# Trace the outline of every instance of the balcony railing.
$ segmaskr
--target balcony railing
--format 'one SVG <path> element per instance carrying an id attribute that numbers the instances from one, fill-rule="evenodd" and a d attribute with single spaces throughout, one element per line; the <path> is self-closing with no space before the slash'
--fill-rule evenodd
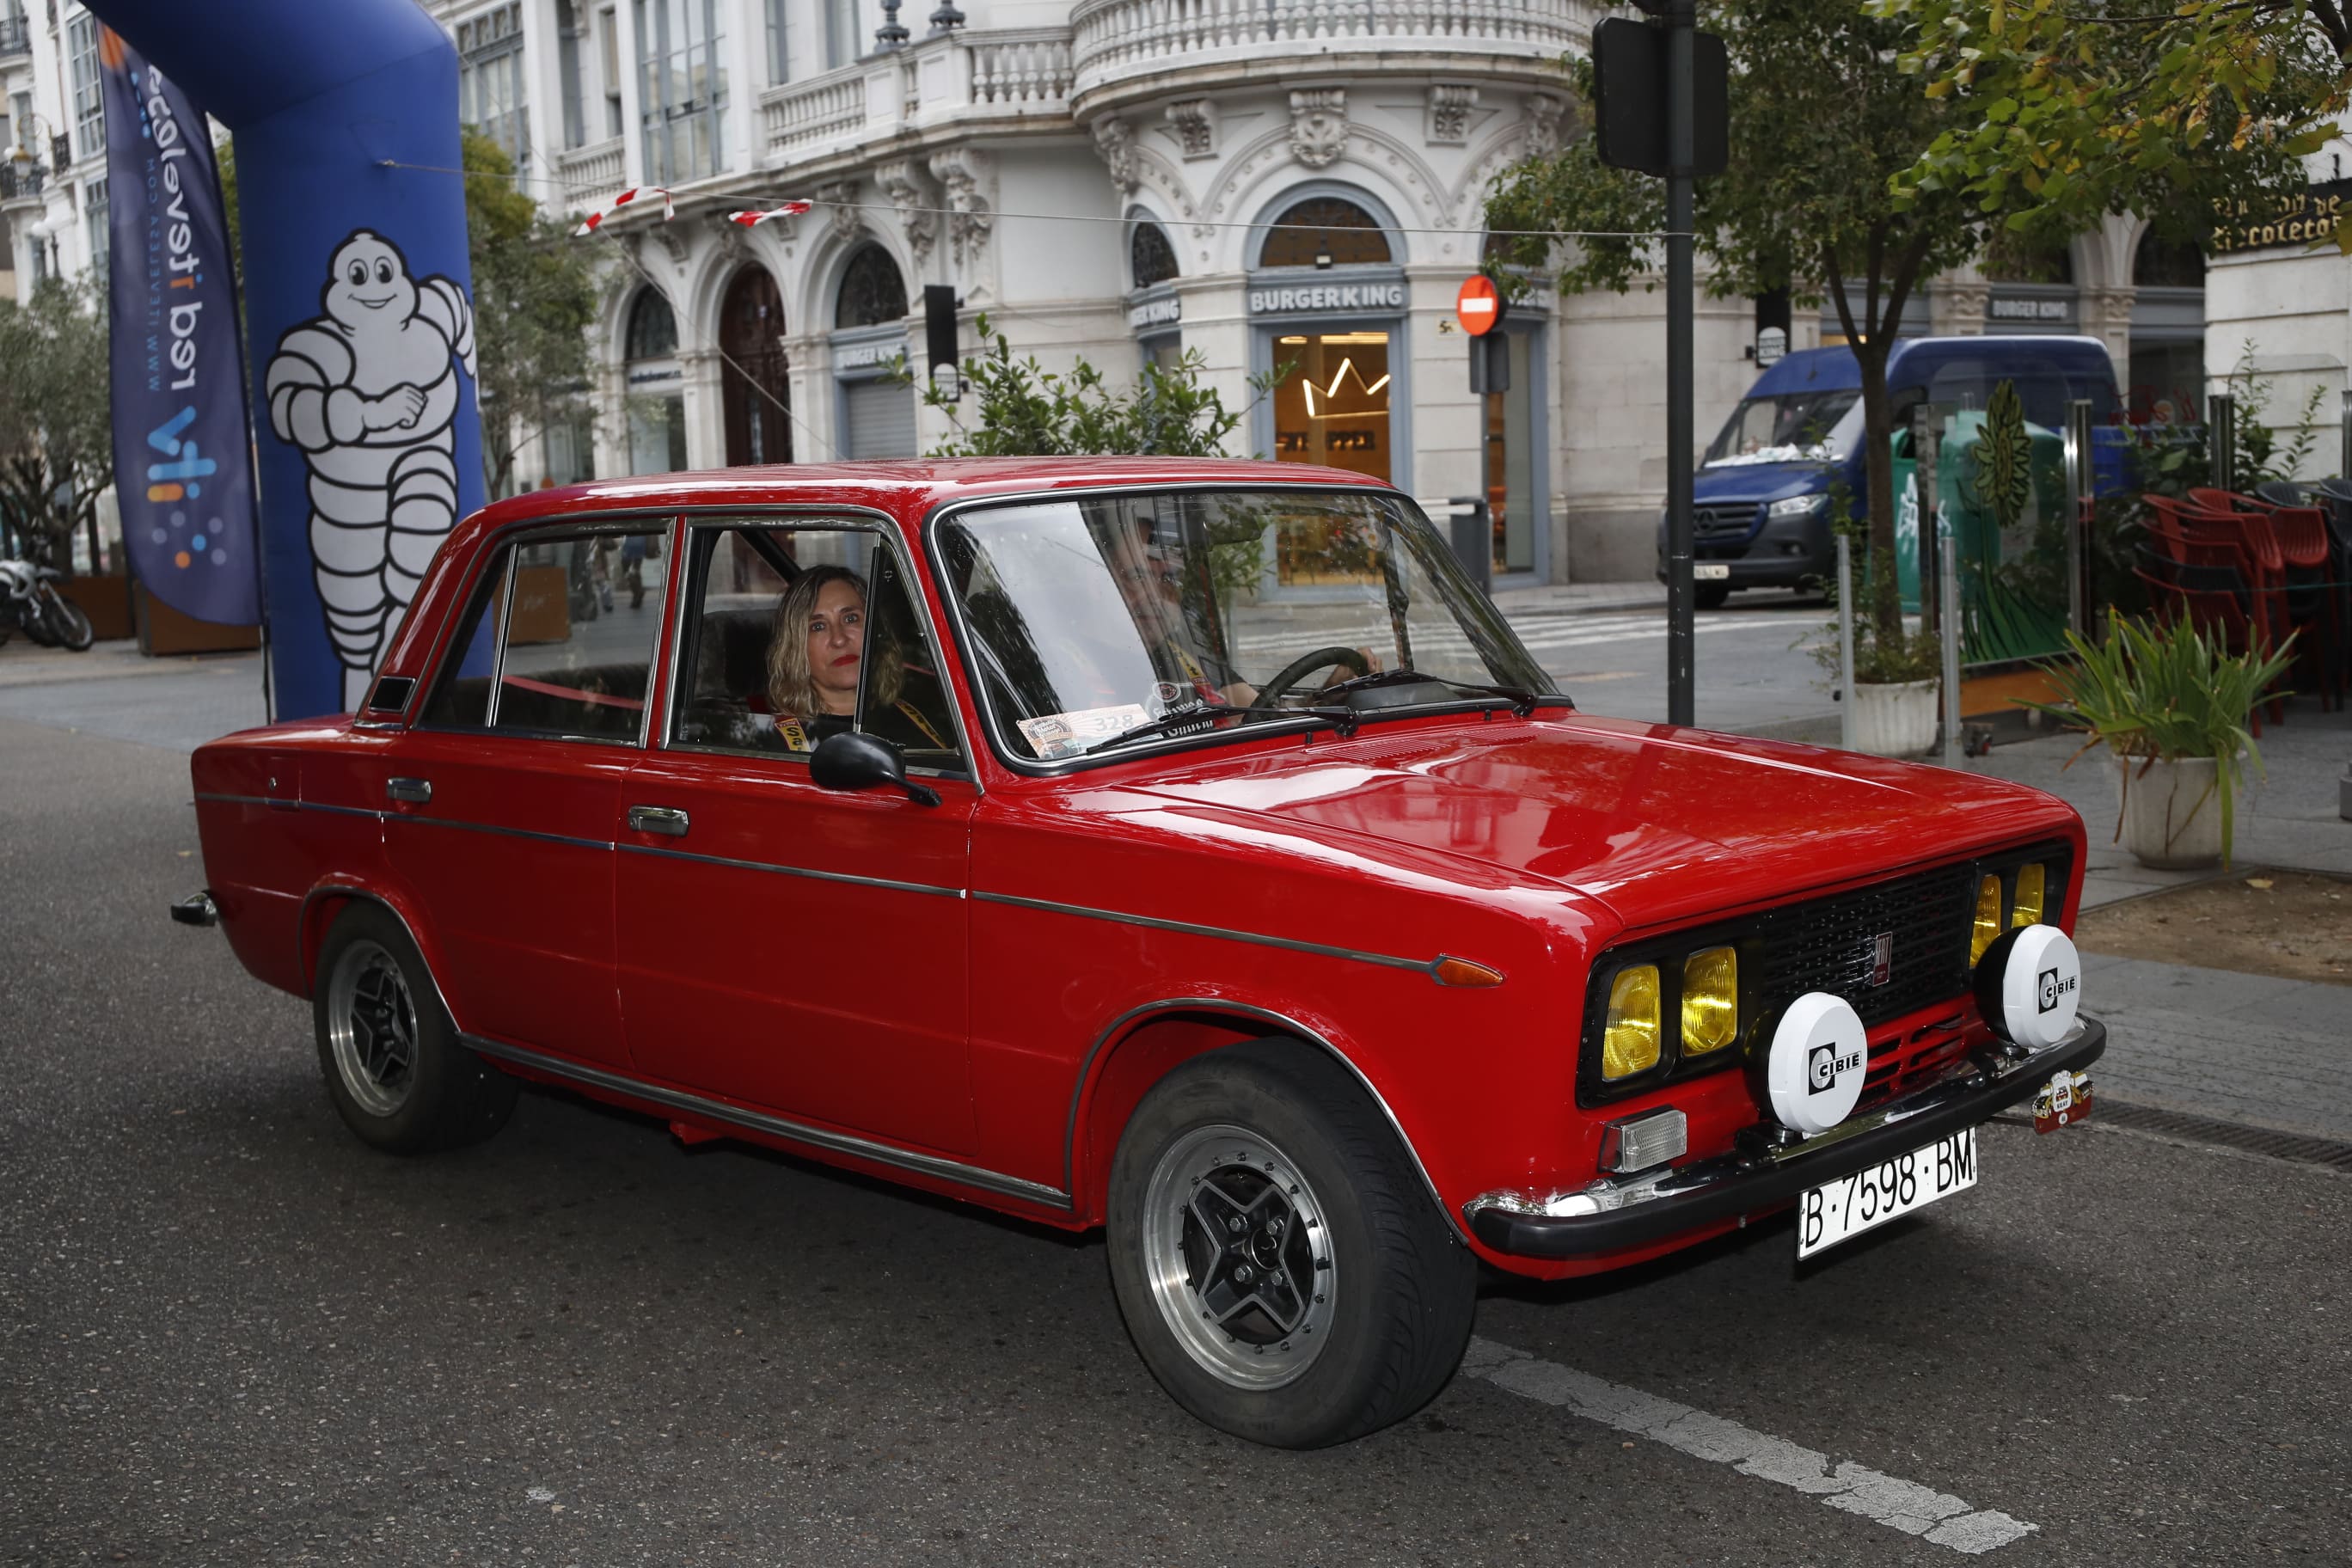
<path id="1" fill-rule="evenodd" d="M 21 16 L 0 16 L 0 58 L 30 53 L 31 37 L 27 19 Z"/>
<path id="2" fill-rule="evenodd" d="M 37 163 L 20 166 L 7 161 L 0 161 L 0 202 L 40 198 L 47 180 L 46 167 Z"/>
<path id="3" fill-rule="evenodd" d="M 761 100 L 762 136 L 770 163 L 801 162 L 903 130 L 1038 117 L 1066 121 L 1071 83 L 1070 41 L 1065 28 L 964 30 L 928 39 L 815 78 L 769 90 Z"/>
<path id="4" fill-rule="evenodd" d="M 1081 96 L 1118 80 L 1171 69 L 1278 56 L 1293 62 L 1318 55 L 1370 54 L 1508 55 L 1549 60 L 1589 37 L 1593 7 L 1576 0 L 1081 0 L 1072 12 L 1074 94 Z"/>
<path id="5" fill-rule="evenodd" d="M 616 138 L 557 153 L 555 161 L 556 173 L 562 184 L 566 202 L 574 211 L 600 207 L 625 187 L 625 167 L 623 139 Z"/>

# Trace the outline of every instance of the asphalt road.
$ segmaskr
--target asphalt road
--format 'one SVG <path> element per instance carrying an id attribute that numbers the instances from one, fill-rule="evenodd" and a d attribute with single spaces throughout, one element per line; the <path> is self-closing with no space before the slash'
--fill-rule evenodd
<path id="1" fill-rule="evenodd" d="M 246 977 L 217 934 L 168 925 L 163 907 L 200 880 L 182 754 L 0 719 L 0 1562 L 225 1563 L 1954 1563 L 1960 1551 L 1878 1520 L 1919 1496 L 2033 1525 L 1982 1559 L 2018 1565 L 2352 1561 L 2346 1404 L 2352 1388 L 2352 1181 L 2317 1170 L 2097 1130 L 1986 1129 L 1979 1187 L 1800 1269 L 1785 1220 L 1631 1275 L 1558 1289 L 1488 1281 L 1477 1323 L 1481 1365 L 1402 1426 L 1342 1449 L 1298 1456 L 1254 1448 L 1197 1426 L 1158 1392 L 1124 1338 L 1100 1247 L 730 1144 L 683 1152 L 660 1126 L 534 1091 L 499 1138 L 463 1154 L 404 1163 L 370 1153 L 341 1131 L 319 1084 L 307 1007 Z M 1765 1434 L 1799 1457 L 1719 1462 Z M 1637 1394 L 1601 1413 L 1581 1373 Z M 1801 1486 L 1824 1458 L 1846 1480 Z"/>

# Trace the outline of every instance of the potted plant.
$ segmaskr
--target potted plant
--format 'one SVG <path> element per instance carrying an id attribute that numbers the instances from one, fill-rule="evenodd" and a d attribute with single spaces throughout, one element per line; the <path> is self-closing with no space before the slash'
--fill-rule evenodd
<path id="1" fill-rule="evenodd" d="M 2265 659 L 2252 652 L 2230 655 L 2183 616 L 2166 626 L 2110 614 L 2106 637 L 2095 644 L 2068 630 L 2074 660 L 2042 667 L 2062 700 L 2023 703 L 2093 736 L 2067 764 L 2103 742 L 2115 758 L 2120 796 L 2116 837 L 2143 864 L 2158 868 L 2199 868 L 2230 862 L 2233 844 L 2234 802 L 2247 762 L 2261 772 L 2260 753 L 2247 729 L 2249 714 L 2289 661 L 2285 647 Z"/>
<path id="2" fill-rule="evenodd" d="M 1840 691 L 1838 700 L 1850 704 L 1852 747 L 1858 752 L 1894 758 L 1918 758 L 1935 744 L 1940 705 L 1940 650 L 1933 634 L 1898 623 L 1894 637 L 1883 635 L 1874 617 L 1858 614 L 1853 619 L 1853 661 L 1852 689 Z M 1823 684 L 1835 688 L 1840 674 L 1836 620 L 1830 622 L 1828 637 L 1811 643 L 1811 652 L 1828 678 Z M 1836 584 L 1824 584 L 1834 605 Z"/>

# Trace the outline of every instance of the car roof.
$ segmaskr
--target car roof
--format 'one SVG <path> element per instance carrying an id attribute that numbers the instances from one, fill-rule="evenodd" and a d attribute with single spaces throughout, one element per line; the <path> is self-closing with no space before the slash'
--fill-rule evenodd
<path id="1" fill-rule="evenodd" d="M 2096 338 L 2055 334 L 2011 334 L 1932 338 L 1898 338 L 1889 350 L 1889 380 L 1900 371 L 1922 374 L 1929 364 L 1958 358 L 2032 358 L 2055 362 L 2069 371 L 2112 372 L 2105 346 Z M 1753 397 L 1786 395 L 1810 391 L 1854 390 L 1860 387 L 1859 369 L 1850 346 L 1838 345 L 1789 353 L 1764 372 L 1744 395 Z"/>
<path id="2" fill-rule="evenodd" d="M 1345 470 L 1299 463 L 1220 458 L 1087 456 L 913 459 L 747 467 L 637 476 L 530 491 L 493 504 L 461 523 L 451 546 L 469 545 L 471 533 L 498 531 L 521 521 L 600 511 L 719 510 L 804 504 L 857 505 L 884 510 L 911 522 L 948 501 L 1043 490 L 1117 487 L 1307 485 L 1388 489 L 1386 481 Z"/>

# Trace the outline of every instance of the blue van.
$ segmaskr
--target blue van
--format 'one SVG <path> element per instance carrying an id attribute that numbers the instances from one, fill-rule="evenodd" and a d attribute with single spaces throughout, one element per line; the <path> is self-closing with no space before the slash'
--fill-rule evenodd
<path id="1" fill-rule="evenodd" d="M 1867 512 L 1859 370 L 1851 350 L 1843 346 L 1791 353 L 1765 371 L 1700 458 L 1695 482 L 1694 540 L 1698 608 L 1718 608 L 1736 588 L 1798 586 L 1835 577 L 1835 551 L 1829 515 L 1832 487 L 1841 489 L 1853 516 Z M 2095 426 L 2114 426 L 2119 403 L 2112 363 L 2103 344 L 2090 337 L 2037 335 L 1901 339 L 1889 353 L 1888 383 L 1897 450 L 1906 450 L 1913 409 L 1925 400 L 1959 413 L 1985 408 L 1996 384 L 2013 382 L 2029 424 L 2063 433 L 2069 402 L 2089 398 Z M 2123 483 L 2121 442 L 2101 442 L 2095 453 L 2095 488 L 2105 494 Z M 1657 537 L 1658 579 L 1665 580 L 1665 522 L 1662 513 Z"/>

